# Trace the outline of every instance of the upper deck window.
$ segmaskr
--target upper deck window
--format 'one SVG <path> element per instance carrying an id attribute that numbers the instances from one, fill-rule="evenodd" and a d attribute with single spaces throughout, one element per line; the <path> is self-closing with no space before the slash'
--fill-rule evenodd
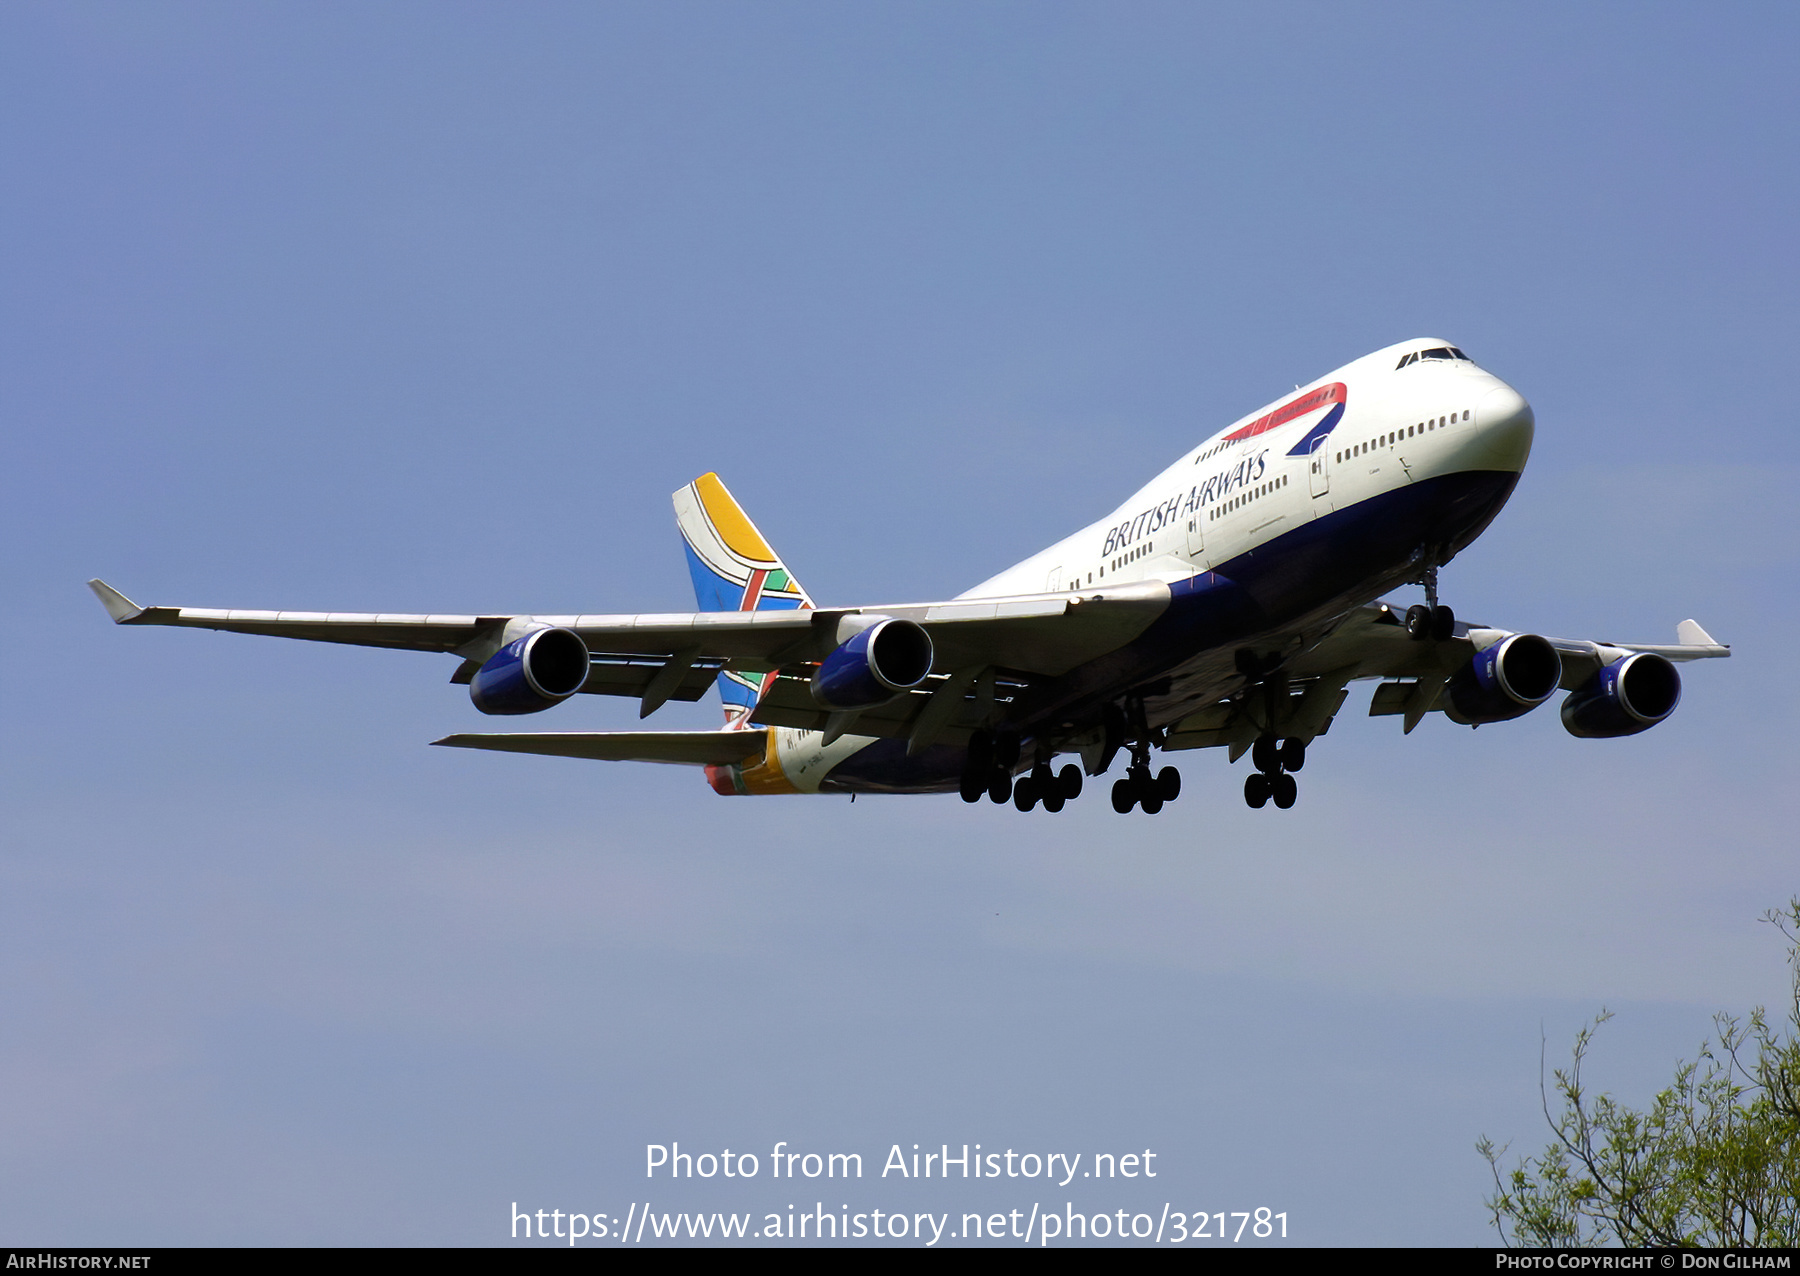
<path id="1" fill-rule="evenodd" d="M 1396 366 L 1396 371 L 1422 359 L 1473 361 L 1459 349 L 1454 347 L 1438 347 L 1410 353 L 1402 358 Z"/>

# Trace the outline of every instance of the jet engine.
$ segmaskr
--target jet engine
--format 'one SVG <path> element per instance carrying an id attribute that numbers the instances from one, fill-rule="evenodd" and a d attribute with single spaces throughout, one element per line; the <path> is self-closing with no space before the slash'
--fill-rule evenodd
<path id="1" fill-rule="evenodd" d="M 915 622 L 887 618 L 849 638 L 826 657 L 812 678 L 813 699 L 827 708 L 840 711 L 869 708 L 882 704 L 923 683 L 932 668 L 933 646 L 927 632 Z"/>
<path id="2" fill-rule="evenodd" d="M 589 652 L 579 636 L 569 629 L 543 627 L 506 645 L 493 655 L 472 678 L 470 685 L 471 700 L 481 712 L 492 715 L 513 715 L 539 712 L 563 701 L 580 689 L 589 674 Z"/>
<path id="3" fill-rule="evenodd" d="M 1544 703 L 1557 689 L 1561 678 L 1561 659 L 1552 644 L 1541 636 L 1516 633 L 1477 653 L 1469 664 L 1450 678 L 1445 692 L 1446 716 L 1459 723 L 1473 725 L 1514 719 Z"/>
<path id="4" fill-rule="evenodd" d="M 1560 710 L 1564 727 L 1574 736 L 1588 738 L 1610 738 L 1636 734 L 1664 720 L 1674 710 L 1680 699 L 1680 676 L 1671 661 L 1653 653 L 1637 653 L 1603 667 L 1565 699 Z"/>

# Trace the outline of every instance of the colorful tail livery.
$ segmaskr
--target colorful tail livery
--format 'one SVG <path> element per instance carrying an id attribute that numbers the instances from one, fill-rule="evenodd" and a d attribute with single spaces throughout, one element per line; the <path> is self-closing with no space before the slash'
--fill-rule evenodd
<path id="1" fill-rule="evenodd" d="M 810 609 L 815 605 L 716 474 L 709 471 L 672 495 L 678 527 L 683 539 L 699 610 L 711 612 Z M 719 675 L 718 684 L 728 724 L 744 720 L 755 706 L 769 674 L 747 674 L 729 670 Z"/>

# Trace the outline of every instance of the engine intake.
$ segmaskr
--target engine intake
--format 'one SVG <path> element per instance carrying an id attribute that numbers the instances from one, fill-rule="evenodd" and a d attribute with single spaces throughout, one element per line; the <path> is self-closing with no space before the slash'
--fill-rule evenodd
<path id="1" fill-rule="evenodd" d="M 1565 699 L 1560 710 L 1564 727 L 1573 735 L 1584 738 L 1613 738 L 1635 734 L 1659 723 L 1671 714 L 1680 700 L 1680 677 L 1672 662 L 1654 653 L 1637 653 L 1603 667 Z"/>
<path id="2" fill-rule="evenodd" d="M 489 715 L 513 715 L 539 712 L 565 700 L 581 689 L 589 674 L 589 652 L 577 633 L 563 628 L 541 628 L 504 646 L 477 671 L 470 683 L 470 696 L 476 708 Z"/>
<path id="3" fill-rule="evenodd" d="M 885 619 L 849 638 L 826 657 L 812 678 L 812 695 L 819 704 L 833 710 L 863 709 L 883 704 L 922 684 L 931 670 L 934 652 L 929 635 L 920 625 L 907 620 Z"/>
<path id="4" fill-rule="evenodd" d="M 1450 678 L 1446 691 L 1446 717 L 1468 726 L 1517 718 L 1544 703 L 1557 690 L 1561 677 L 1561 658 L 1548 640 L 1533 634 L 1515 634 L 1477 653 L 1469 665 Z"/>

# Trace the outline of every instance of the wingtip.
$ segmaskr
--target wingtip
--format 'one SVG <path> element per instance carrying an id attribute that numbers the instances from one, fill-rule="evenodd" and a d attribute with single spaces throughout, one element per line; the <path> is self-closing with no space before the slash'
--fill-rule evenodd
<path id="1" fill-rule="evenodd" d="M 89 588 L 97 597 L 115 623 L 127 623 L 143 614 L 146 609 L 137 605 L 121 593 L 98 578 L 94 578 L 87 582 Z"/>
<path id="2" fill-rule="evenodd" d="M 1724 647 L 1695 620 L 1690 618 L 1681 622 L 1677 627 L 1677 640 L 1681 645 L 1692 646 Z"/>

